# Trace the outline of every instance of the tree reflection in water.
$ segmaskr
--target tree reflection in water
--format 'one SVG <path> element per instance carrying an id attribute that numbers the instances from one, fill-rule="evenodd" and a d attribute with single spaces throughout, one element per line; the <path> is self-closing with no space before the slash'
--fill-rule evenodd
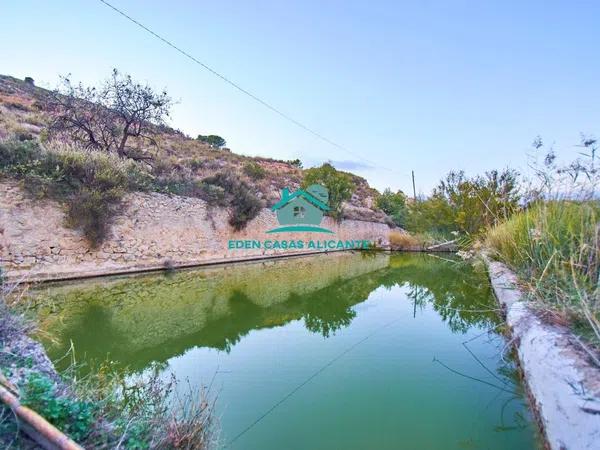
<path id="1" fill-rule="evenodd" d="M 68 351 L 72 341 L 78 354 L 97 361 L 109 358 L 134 370 L 141 370 L 152 361 L 161 362 L 192 347 L 208 347 L 228 352 L 250 331 L 284 325 L 292 321 L 302 320 L 306 329 L 328 338 L 351 324 L 357 314 L 355 306 L 364 301 L 378 288 L 403 287 L 406 296 L 413 304 L 413 315 L 430 304 L 454 332 L 464 332 L 473 325 L 489 328 L 499 324 L 486 274 L 459 261 L 437 259 L 427 255 L 358 255 L 345 253 L 278 261 L 271 264 L 234 266 L 212 271 L 202 270 L 177 272 L 168 276 L 158 275 L 123 278 L 99 284 L 61 286 L 44 290 L 43 294 L 52 308 L 40 307 L 41 326 L 51 358 L 58 359 Z"/>

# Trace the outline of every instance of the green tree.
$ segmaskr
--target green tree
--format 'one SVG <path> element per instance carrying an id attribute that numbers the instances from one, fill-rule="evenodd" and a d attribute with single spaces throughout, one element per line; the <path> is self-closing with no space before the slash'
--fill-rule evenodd
<path id="1" fill-rule="evenodd" d="M 289 164 L 297 168 L 300 168 L 300 170 L 303 166 L 303 164 L 300 159 L 293 159 L 295 160 L 291 160 L 285 161 Z"/>
<path id="2" fill-rule="evenodd" d="M 313 184 L 319 184 L 327 188 L 329 192 L 329 207 L 331 208 L 328 214 L 336 220 L 341 220 L 343 213 L 343 202 L 350 199 L 356 187 L 350 175 L 346 173 L 338 171 L 329 163 L 325 163 L 320 167 L 308 169 L 304 173 L 304 179 L 301 186 L 305 188 Z"/>
<path id="3" fill-rule="evenodd" d="M 510 217 L 519 207 L 519 194 L 518 173 L 513 170 L 507 169 L 501 172 L 494 170 L 472 178 L 466 177 L 463 171 L 452 171 L 446 177 L 442 179 L 429 198 L 422 200 L 411 206 L 409 216 L 407 220 L 407 230 L 420 232 L 433 232 L 448 236 L 452 232 L 457 231 L 467 235 L 477 235 L 483 232 L 486 228 L 494 225 Z"/>
<path id="4" fill-rule="evenodd" d="M 376 202 L 376 206 L 386 213 L 387 215 L 391 217 L 394 222 L 397 226 L 404 227 L 406 222 L 408 211 L 406 204 L 406 195 L 401 191 L 395 192 L 397 193 L 392 192 L 390 188 L 386 188 L 382 194 L 377 197 Z"/>
<path id="5" fill-rule="evenodd" d="M 262 166 L 256 162 L 249 162 L 244 165 L 243 170 L 246 175 L 255 180 L 259 180 L 265 178 L 266 174 L 266 170 Z"/>
<path id="6" fill-rule="evenodd" d="M 206 136 L 202 135 L 198 135 L 197 140 L 198 140 L 209 145 L 214 148 L 221 148 L 225 146 L 227 141 L 223 138 L 217 135 L 208 135 Z"/>

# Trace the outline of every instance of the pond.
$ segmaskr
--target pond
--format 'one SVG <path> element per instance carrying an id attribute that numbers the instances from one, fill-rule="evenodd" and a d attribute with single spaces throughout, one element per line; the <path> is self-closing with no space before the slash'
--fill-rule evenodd
<path id="1" fill-rule="evenodd" d="M 157 370 L 198 386 L 211 384 L 219 419 L 221 447 L 236 449 L 539 449 L 539 441 L 513 359 L 507 349 L 497 308 L 484 267 L 468 265 L 451 257 L 419 254 L 335 253 L 322 255 L 145 275 L 96 279 L 76 283 L 45 285 L 39 291 L 37 310 L 43 342 L 52 360 L 62 369 L 68 364 L 70 348 L 85 373 L 108 359 L 129 377 Z"/>

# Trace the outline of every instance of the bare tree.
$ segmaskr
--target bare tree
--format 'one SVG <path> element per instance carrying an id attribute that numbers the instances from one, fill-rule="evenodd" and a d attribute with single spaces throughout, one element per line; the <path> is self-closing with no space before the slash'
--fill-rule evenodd
<path id="1" fill-rule="evenodd" d="M 61 85 L 46 98 L 46 106 L 52 118 L 49 130 L 52 136 L 66 136 L 88 148 L 116 152 L 119 156 L 137 159 L 145 159 L 128 152 L 127 141 L 132 137 L 141 138 L 155 145 L 153 131 L 157 126 L 164 125 L 164 120 L 168 117 L 172 101 L 166 91 L 156 92 L 149 86 L 135 81 L 128 75 L 122 75 L 115 68 L 110 77 L 99 87 L 86 87 L 79 83 L 74 85 L 68 77 L 61 77 Z"/>

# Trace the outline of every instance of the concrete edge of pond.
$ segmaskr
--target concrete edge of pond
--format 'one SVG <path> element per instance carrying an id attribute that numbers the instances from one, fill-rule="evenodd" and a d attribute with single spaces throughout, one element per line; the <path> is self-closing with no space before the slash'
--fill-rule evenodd
<path id="1" fill-rule="evenodd" d="M 504 264 L 486 259 L 489 275 L 494 292 L 506 315 L 506 320 L 510 330 L 534 412 L 545 437 L 547 447 L 553 450 L 585 450 L 600 449 L 600 369 L 595 366 L 572 333 L 567 328 L 547 323 L 539 318 L 537 313 L 526 304 L 524 294 L 518 286 L 516 275 Z"/>

